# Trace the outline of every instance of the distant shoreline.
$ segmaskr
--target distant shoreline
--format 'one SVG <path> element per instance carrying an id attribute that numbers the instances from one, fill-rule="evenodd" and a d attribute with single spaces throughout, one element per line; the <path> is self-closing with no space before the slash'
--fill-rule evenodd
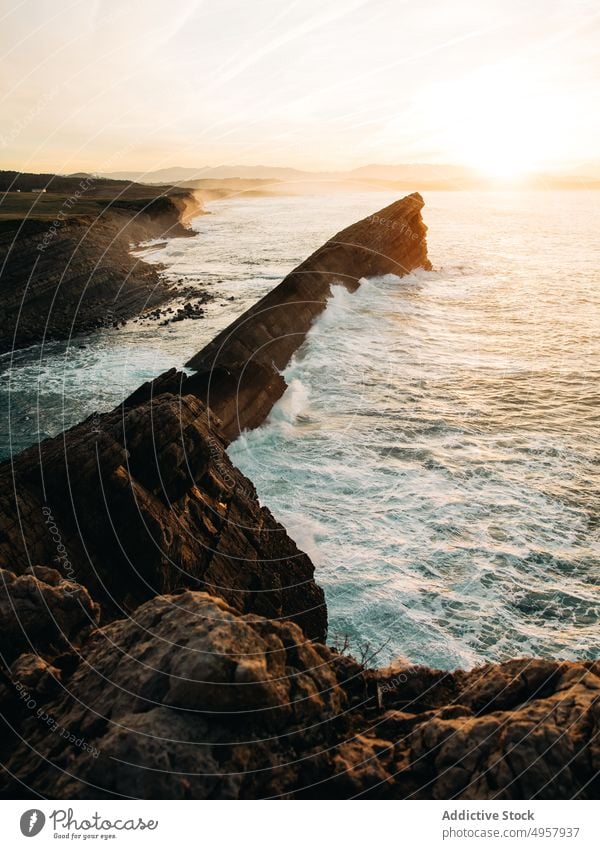
<path id="1" fill-rule="evenodd" d="M 166 186 L 154 188 L 121 182 L 98 180 L 83 175 L 72 178 L 53 178 L 43 181 L 49 175 L 16 175 L 0 172 L 0 187 L 4 192 L 0 199 L 0 353 L 23 349 L 45 341 L 67 339 L 99 328 L 116 326 L 147 309 L 156 307 L 172 297 L 171 287 L 161 278 L 161 268 L 132 255 L 131 249 L 149 239 L 193 235 L 188 222 L 204 210 L 194 191 Z"/>

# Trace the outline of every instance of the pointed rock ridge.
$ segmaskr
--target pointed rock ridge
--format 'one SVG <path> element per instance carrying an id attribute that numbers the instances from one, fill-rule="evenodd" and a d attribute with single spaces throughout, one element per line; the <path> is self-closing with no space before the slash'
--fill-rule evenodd
<path id="1" fill-rule="evenodd" d="M 217 430 L 210 430 L 204 405 L 194 396 L 178 397 L 164 390 L 148 400 L 90 418 L 66 432 L 30 448 L 0 466 L 0 591 L 0 654 L 4 653 L 3 639 L 23 649 L 20 623 L 24 622 L 37 647 L 41 638 L 56 643 L 46 609 L 68 635 L 94 617 L 100 602 L 103 623 L 130 613 L 141 603 L 157 595 L 188 587 L 219 595 L 240 612 L 295 620 L 310 638 L 325 639 L 327 619 L 323 593 L 314 580 L 314 566 L 265 507 L 261 507 L 254 486 L 230 461 Z M 28 576 L 32 564 L 40 581 Z M 35 632 L 29 620 L 36 618 Z"/>
<path id="2" fill-rule="evenodd" d="M 128 613 L 153 596 L 186 588 L 218 594 L 240 612 L 294 620 L 310 639 L 323 639 L 328 625 L 323 593 L 314 580 L 314 566 L 267 510 L 260 505 L 253 485 L 232 465 L 226 453 L 226 442 L 242 428 L 259 426 L 287 386 L 279 371 L 299 346 L 316 315 L 323 310 L 335 281 L 355 290 L 362 276 L 392 272 L 402 274 L 417 266 L 428 267 L 421 197 L 413 194 L 339 233 L 290 275 L 278 287 L 193 360 L 199 373 L 190 377 L 173 369 L 139 388 L 115 411 L 98 415 L 0 465 L 0 567 L 22 577 L 30 567 L 56 566 L 64 578 L 89 590 L 90 604 L 101 603 L 103 623 Z M 30 578 L 11 582 L 10 599 L 31 584 Z M 60 590 L 59 596 L 67 611 L 70 595 Z M 215 412 L 215 398 L 218 410 L 227 416 L 224 428 Z M 209 398 L 214 409 L 207 411 L 203 399 Z"/>
<path id="3" fill-rule="evenodd" d="M 344 285 L 349 291 L 357 290 L 361 278 L 390 274 L 402 276 L 417 268 L 431 269 L 427 254 L 426 229 L 421 212 L 425 202 L 419 193 L 413 193 L 339 232 L 290 273 L 280 284 L 226 328 L 208 345 L 188 361 L 187 366 L 198 373 L 183 381 L 182 392 L 196 394 L 206 403 L 210 413 L 221 419 L 221 430 L 226 439 L 232 440 L 243 430 L 258 427 L 287 388 L 280 372 L 303 342 L 314 320 L 324 309 L 334 284 Z"/>

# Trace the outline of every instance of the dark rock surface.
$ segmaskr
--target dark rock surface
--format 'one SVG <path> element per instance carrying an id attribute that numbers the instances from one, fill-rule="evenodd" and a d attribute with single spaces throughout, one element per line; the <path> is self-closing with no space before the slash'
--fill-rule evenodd
<path id="1" fill-rule="evenodd" d="M 297 344 L 272 317 L 278 314 L 275 305 L 266 320 L 218 350 L 209 347 L 196 362 L 199 372 L 189 378 L 174 369 L 139 388 L 113 412 L 96 416 L 0 465 L 0 701 L 2 713 L 0 794 L 5 797 L 96 798 L 346 798 L 350 797 L 467 799 L 596 798 L 600 789 L 600 663 L 524 659 L 451 673 L 403 664 L 374 671 L 322 644 L 326 631 L 326 607 L 311 563 L 257 498 L 253 485 L 231 463 L 224 448 L 237 428 L 259 425 L 286 384 L 258 347 L 242 362 L 244 347 L 267 335 L 280 368 Z M 356 228 L 357 244 L 331 242 L 308 262 L 306 277 L 290 275 L 292 289 L 311 279 L 318 308 L 323 309 L 330 283 L 345 269 L 352 287 L 361 275 L 390 271 L 391 259 L 360 260 L 371 238 L 380 258 L 387 241 L 370 228 L 374 215 Z M 401 263 L 400 242 L 408 249 L 406 268 L 428 264 L 423 239 L 406 243 L 388 226 L 389 254 Z M 295 306 L 285 285 L 281 313 L 302 339 L 316 312 Z M 219 377 L 220 409 L 229 416 L 225 431 L 201 398 L 212 394 L 211 375 Z M 421 236 L 420 200 L 414 196 L 388 208 L 401 211 Z M 327 279 L 327 256 L 336 272 Z M 379 229 L 391 213 L 379 214 Z"/>
<path id="2" fill-rule="evenodd" d="M 110 327 L 172 298 L 170 287 L 161 279 L 160 268 L 132 256 L 131 247 L 145 240 L 165 236 L 184 236 L 193 234 L 181 223 L 192 213 L 193 197 L 158 197 L 148 202 L 121 200 L 103 208 L 95 215 L 65 215 L 62 219 L 0 221 L 0 353 L 55 339 L 64 339 L 102 327 Z M 197 203 L 194 210 L 198 213 L 202 209 Z"/>
<path id="3" fill-rule="evenodd" d="M 308 642 L 298 625 L 251 615 L 242 616 L 221 599 L 190 591 L 156 598 L 137 609 L 130 619 L 115 622 L 92 634 L 81 649 L 81 661 L 59 693 L 44 705 L 44 713 L 88 748 L 52 736 L 37 716 L 26 716 L 19 730 L 28 742 L 15 745 L 8 758 L 3 792 L 23 786 L 43 796 L 51 786 L 54 796 L 65 798 L 134 797 L 157 798 L 340 798 L 368 796 L 383 798 L 542 798 L 594 797 L 600 763 L 600 664 L 557 662 L 524 659 L 467 673 L 444 673 L 412 667 L 369 672 L 323 645 Z M 22 664 L 27 670 L 32 664 L 27 656 Z M 431 690 L 432 674 L 438 684 Z"/>
<path id="4" fill-rule="evenodd" d="M 20 653 L 30 648 L 54 652 L 70 647 L 79 635 L 97 626 L 100 612 L 99 605 L 93 602 L 85 587 L 64 578 L 57 570 L 45 567 L 32 567 L 24 574 L 18 576 L 10 571 L 0 568 L 0 653 L 5 662 L 10 662 Z"/>
<path id="5" fill-rule="evenodd" d="M 310 637 L 323 639 L 326 631 L 326 614 L 322 591 L 315 585 L 313 566 L 267 509 L 259 505 L 253 484 L 232 465 L 219 432 L 210 429 L 204 406 L 196 397 L 163 393 L 135 405 L 91 418 L 62 435 L 31 448 L 0 466 L 0 502 L 3 514 L 0 542 L 0 565 L 22 574 L 32 562 L 50 564 L 89 589 L 93 598 L 102 603 L 105 619 L 124 614 L 150 597 L 186 586 L 218 593 L 241 612 L 254 612 L 275 618 L 288 616 L 301 624 Z"/>
<path id="6" fill-rule="evenodd" d="M 363 277 L 388 274 L 405 275 L 416 268 L 431 268 L 427 255 L 426 228 L 422 218 L 423 198 L 416 192 L 346 228 L 334 236 L 285 278 L 279 285 L 219 334 L 211 343 L 189 360 L 187 365 L 198 373 L 189 383 L 190 388 L 204 400 L 211 412 L 221 420 L 224 434 L 232 440 L 243 428 L 253 428 L 262 423 L 285 389 L 285 383 L 279 374 L 302 343 L 313 322 L 325 307 L 333 284 L 339 283 L 354 291 Z"/>

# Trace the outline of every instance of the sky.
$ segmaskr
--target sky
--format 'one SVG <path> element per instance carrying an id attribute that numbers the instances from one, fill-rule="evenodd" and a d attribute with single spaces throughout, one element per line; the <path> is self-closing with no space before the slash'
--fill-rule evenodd
<path id="1" fill-rule="evenodd" d="M 453 163 L 500 176 L 541 171 L 600 173 L 600 110 L 598 104 L 600 69 L 600 0 L 314 0 L 122 0 L 14 0 L 0 8 L 0 168 L 51 172 L 151 170 L 174 166 L 271 165 L 316 170 L 344 170 L 371 163 Z"/>

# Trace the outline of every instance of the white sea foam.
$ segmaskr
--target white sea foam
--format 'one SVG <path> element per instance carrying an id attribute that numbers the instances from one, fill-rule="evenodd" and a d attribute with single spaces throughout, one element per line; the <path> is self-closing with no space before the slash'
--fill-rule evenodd
<path id="1" fill-rule="evenodd" d="M 525 654 L 572 657 L 596 657 L 600 648 L 598 600 L 600 491 L 597 458 L 597 411 L 600 407 L 600 298 L 596 198 L 587 193 L 430 194 L 425 197 L 430 255 L 439 270 L 363 281 L 356 294 L 336 286 L 329 305 L 284 374 L 290 386 L 263 428 L 243 436 L 229 449 L 233 459 L 256 484 L 260 497 L 314 561 L 328 600 L 331 639 L 341 641 L 347 633 L 354 647 L 385 645 L 380 661 L 398 655 L 446 668 Z M 349 197 L 247 200 L 214 205 L 214 214 L 197 219 L 198 236 L 152 248 L 151 259 L 166 264 L 168 275 L 222 294 L 208 309 L 208 319 L 161 328 L 150 324 L 96 334 L 69 347 L 55 344 L 20 354 L 9 373 L 6 357 L 2 361 L 11 397 L 10 431 L 17 448 L 34 441 L 38 424 L 43 434 L 55 433 L 98 408 L 108 409 L 141 382 L 171 366 L 178 366 L 335 231 L 393 199 L 374 193 Z"/>
<path id="2" fill-rule="evenodd" d="M 291 424 L 295 424 L 298 419 L 307 415 L 309 408 L 309 391 L 307 386 L 303 384 L 301 380 L 297 378 L 292 378 L 286 391 L 284 396 L 276 406 L 272 413 L 272 421 L 277 420 Z"/>
<path id="3" fill-rule="evenodd" d="M 398 654 L 446 668 L 524 654 L 595 657 L 600 647 L 599 612 L 595 592 L 599 563 L 597 546 L 598 477 L 587 427 L 582 435 L 578 413 L 592 387 L 588 354 L 599 341 L 581 293 L 571 293 L 568 307 L 578 313 L 579 329 L 564 309 L 564 291 L 548 292 L 547 264 L 532 277 L 532 267 L 500 270 L 485 266 L 489 253 L 471 267 L 450 264 L 435 272 L 418 271 L 402 279 L 391 276 L 364 281 L 354 295 L 340 285 L 285 373 L 290 386 L 264 426 L 230 447 L 231 458 L 254 480 L 262 499 L 312 556 L 327 594 L 332 640 L 383 647 L 382 660 Z M 564 374 L 565 359 L 577 354 L 582 337 L 590 345 L 578 366 Z M 587 481 L 582 492 L 575 483 Z"/>

